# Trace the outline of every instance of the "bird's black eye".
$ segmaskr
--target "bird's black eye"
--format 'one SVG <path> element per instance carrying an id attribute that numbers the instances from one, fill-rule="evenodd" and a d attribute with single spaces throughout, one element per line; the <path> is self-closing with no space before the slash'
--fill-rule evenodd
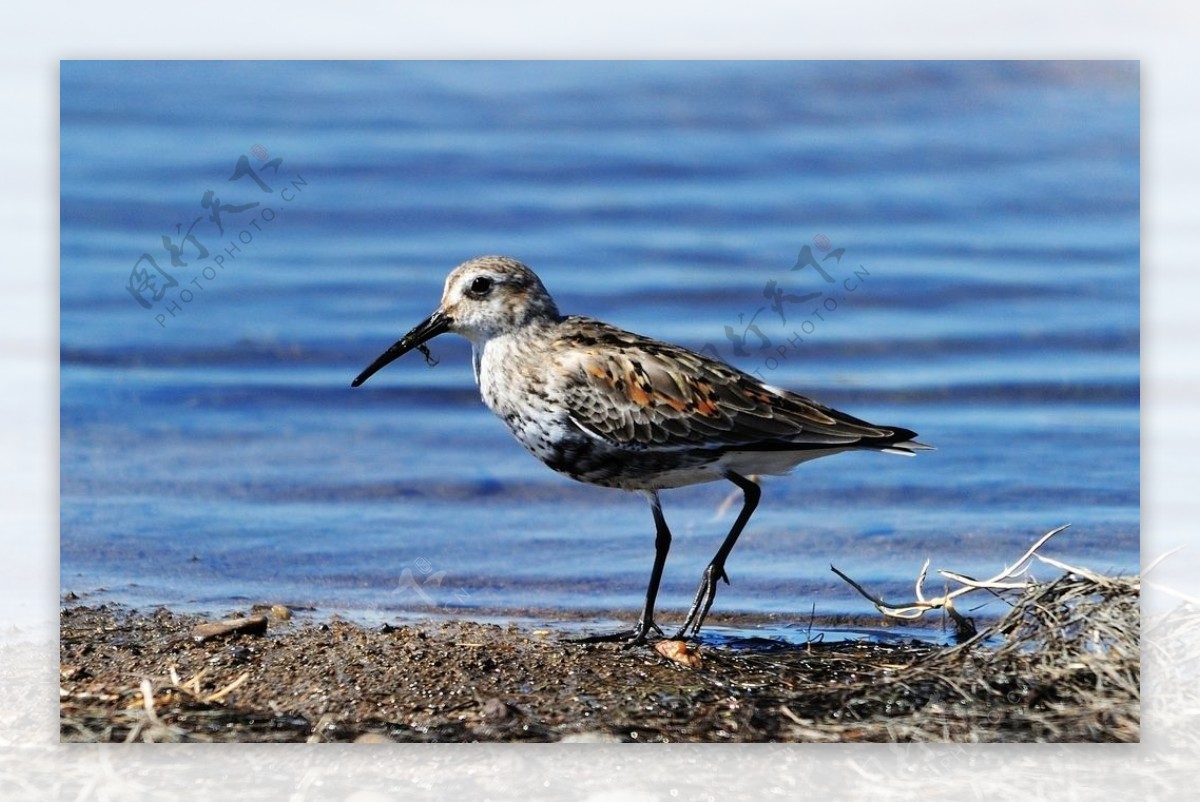
<path id="1" fill-rule="evenodd" d="M 471 284 L 469 289 L 471 294 L 478 297 L 486 295 L 492 289 L 493 281 L 490 277 L 477 277 Z"/>

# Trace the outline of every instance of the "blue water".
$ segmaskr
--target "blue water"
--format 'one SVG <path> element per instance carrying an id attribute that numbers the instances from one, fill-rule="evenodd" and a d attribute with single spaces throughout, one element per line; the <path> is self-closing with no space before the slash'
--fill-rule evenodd
<path id="1" fill-rule="evenodd" d="M 417 614 L 581 616 L 593 611 L 637 613 L 653 554 L 652 516 L 640 496 L 575 484 L 533 461 L 477 398 L 466 343 L 449 335 L 432 342 L 435 369 L 413 353 L 354 391 L 349 380 L 436 305 L 446 271 L 472 255 L 506 253 L 533 266 L 563 308 L 701 350 L 871 421 L 908 427 L 939 449 L 916 458 L 847 454 L 802 466 L 792 477 L 766 479 L 763 502 L 731 558 L 715 610 L 795 620 L 871 609 L 828 570 L 831 563 L 888 597 L 906 598 L 922 561 L 981 577 L 998 570 L 1050 527 L 1073 524 L 1046 553 L 1102 571 L 1136 571 L 1139 543 L 1139 78 L 1136 63 L 747 63 L 63 62 L 61 73 L 61 579 L 63 591 L 134 604 L 221 611 L 255 602 L 281 602 L 368 620 Z M 737 509 L 717 511 L 732 486 L 720 483 L 664 493 L 664 509 L 676 535 L 659 602 L 668 623 L 684 607 Z M 831 281 L 799 258 L 806 246 Z M 175 266 L 162 237 L 180 250 Z"/>

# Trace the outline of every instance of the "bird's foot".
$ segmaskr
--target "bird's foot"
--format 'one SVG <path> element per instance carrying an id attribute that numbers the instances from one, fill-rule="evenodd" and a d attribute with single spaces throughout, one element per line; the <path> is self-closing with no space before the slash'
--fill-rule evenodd
<path id="1" fill-rule="evenodd" d="M 623 642 L 623 647 L 629 648 L 646 644 L 650 633 L 653 632 L 660 636 L 664 635 L 660 627 L 651 620 L 647 619 L 641 621 L 633 628 L 608 634 L 602 634 L 577 638 L 565 639 L 567 643 L 583 644 Z"/>
<path id="2" fill-rule="evenodd" d="M 723 580 L 729 585 L 729 579 L 722 565 L 716 565 L 710 564 L 703 573 L 702 580 L 692 605 L 682 626 L 673 637 L 674 640 L 686 640 L 690 638 L 696 638 L 715 599 L 718 581 Z"/>

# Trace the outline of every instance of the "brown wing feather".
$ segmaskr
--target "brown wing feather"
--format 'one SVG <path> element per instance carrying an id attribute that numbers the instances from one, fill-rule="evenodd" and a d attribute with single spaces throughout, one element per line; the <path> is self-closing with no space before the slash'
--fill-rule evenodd
<path id="1" fill-rule="evenodd" d="M 894 432 L 877 428 L 797 394 L 771 389 L 756 379 L 725 364 L 683 348 L 628 332 L 591 319 L 575 317 L 568 319 L 552 352 L 562 375 L 571 377 L 561 390 L 577 426 L 597 437 L 623 447 L 734 448 L 775 448 L 849 445 L 864 441 L 888 441 Z"/>

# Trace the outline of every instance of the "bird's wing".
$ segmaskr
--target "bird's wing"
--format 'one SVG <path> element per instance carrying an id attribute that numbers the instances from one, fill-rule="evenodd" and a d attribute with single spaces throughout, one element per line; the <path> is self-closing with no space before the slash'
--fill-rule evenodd
<path id="1" fill-rule="evenodd" d="M 769 387 L 752 376 L 690 350 L 627 332 L 594 320 L 576 317 L 565 320 L 553 352 L 558 376 L 566 377 L 560 391 L 576 426 L 595 437 L 625 448 L 801 449 L 893 441 L 897 432 L 871 425 L 799 395 Z"/>

